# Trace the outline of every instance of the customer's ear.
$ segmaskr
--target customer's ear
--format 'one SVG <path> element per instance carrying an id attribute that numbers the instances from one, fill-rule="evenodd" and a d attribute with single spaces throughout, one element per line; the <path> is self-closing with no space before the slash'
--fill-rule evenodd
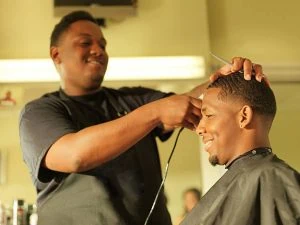
<path id="1" fill-rule="evenodd" d="M 252 108 L 248 105 L 245 105 L 240 109 L 239 114 L 239 122 L 238 120 L 240 128 L 244 128 L 248 126 L 251 122 L 253 118 L 253 112 Z"/>

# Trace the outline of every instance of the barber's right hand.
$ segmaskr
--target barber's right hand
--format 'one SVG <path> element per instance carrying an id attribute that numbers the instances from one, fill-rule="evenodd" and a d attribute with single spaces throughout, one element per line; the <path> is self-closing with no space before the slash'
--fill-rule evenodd
<path id="1" fill-rule="evenodd" d="M 160 120 L 165 126 L 175 128 L 180 127 L 184 127 L 194 131 L 197 126 L 201 118 L 201 111 L 202 101 L 200 100 L 184 94 L 181 95 L 175 95 L 161 99 L 161 100 L 156 101 L 157 106 L 155 106 L 158 111 Z"/>

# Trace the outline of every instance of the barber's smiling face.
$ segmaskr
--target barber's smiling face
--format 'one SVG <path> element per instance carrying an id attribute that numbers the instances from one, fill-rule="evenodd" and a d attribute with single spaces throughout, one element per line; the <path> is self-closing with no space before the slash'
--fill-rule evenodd
<path id="1" fill-rule="evenodd" d="M 58 49 L 58 59 L 57 64 L 65 84 L 70 87 L 89 91 L 90 90 L 97 89 L 102 83 L 107 67 L 108 59 L 108 55 L 106 51 L 106 41 L 98 25 L 90 21 L 81 20 L 71 24 L 69 28 L 63 33 L 59 41 L 57 49 Z"/>
<path id="2" fill-rule="evenodd" d="M 212 165 L 217 165 L 215 164 L 223 165 L 230 161 L 234 153 L 237 143 L 238 135 L 240 131 L 238 120 L 238 113 L 240 104 L 229 101 L 225 101 L 221 100 L 218 96 L 220 89 L 218 88 L 209 88 L 205 93 L 203 98 L 202 107 L 202 118 L 196 130 L 198 134 L 202 137 L 204 146 L 204 150 L 209 153 L 209 160 Z"/>

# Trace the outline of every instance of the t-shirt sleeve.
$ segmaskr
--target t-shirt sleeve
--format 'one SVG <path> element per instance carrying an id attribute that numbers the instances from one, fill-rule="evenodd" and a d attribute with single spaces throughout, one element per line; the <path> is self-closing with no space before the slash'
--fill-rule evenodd
<path id="1" fill-rule="evenodd" d="M 20 143 L 23 154 L 23 159 L 29 168 L 33 180 L 36 185 L 38 181 L 43 182 L 49 182 L 49 181 L 55 172 L 46 169 L 41 166 L 42 161 L 50 147 L 54 143 L 61 137 L 69 133 L 76 132 L 76 128 L 71 119 L 64 105 L 48 98 L 41 98 L 43 99 L 36 100 L 26 105 L 23 109 L 20 115 L 19 126 Z M 39 172 L 43 169 L 43 173 Z"/>

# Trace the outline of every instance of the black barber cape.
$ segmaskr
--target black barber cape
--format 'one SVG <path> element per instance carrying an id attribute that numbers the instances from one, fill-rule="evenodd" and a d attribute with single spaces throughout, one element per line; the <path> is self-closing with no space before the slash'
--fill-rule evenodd
<path id="1" fill-rule="evenodd" d="M 262 148 L 253 150 L 234 161 L 228 168 L 228 170 L 221 178 L 202 198 L 197 206 L 185 218 L 181 225 L 300 225 L 300 176 L 298 172 L 290 167 L 284 162 L 274 155 L 271 150 Z"/>

